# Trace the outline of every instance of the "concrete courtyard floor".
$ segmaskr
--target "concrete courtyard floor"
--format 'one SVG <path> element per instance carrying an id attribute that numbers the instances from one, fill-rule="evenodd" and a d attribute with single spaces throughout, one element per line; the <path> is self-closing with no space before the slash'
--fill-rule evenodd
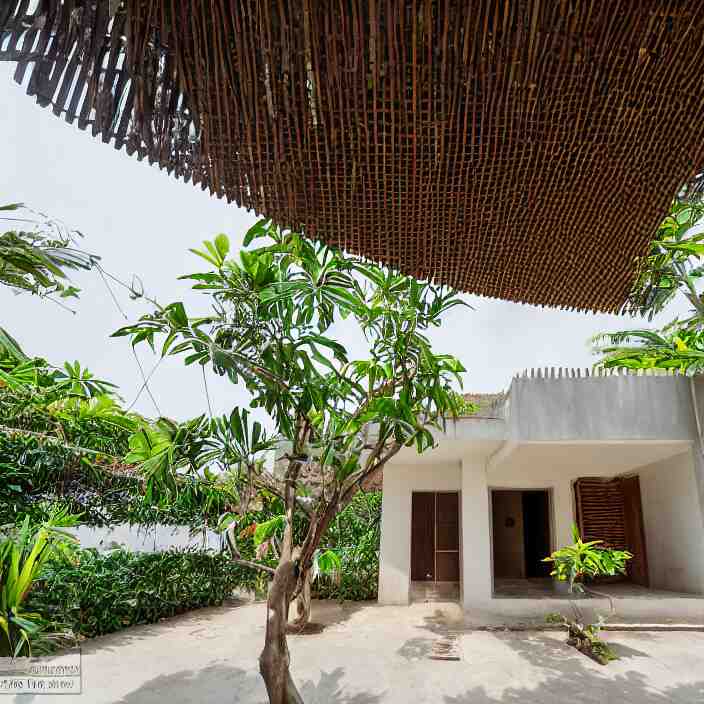
<path id="1" fill-rule="evenodd" d="M 563 632 L 498 632 L 470 631 L 461 633 L 462 657 L 460 661 L 428 660 L 433 642 L 443 634 L 455 615 L 450 605 L 416 604 L 410 607 L 380 607 L 372 604 L 341 607 L 334 603 L 314 603 L 313 620 L 325 626 L 321 633 L 289 637 L 293 675 L 307 704 L 691 704 L 704 703 L 704 632 L 613 632 L 606 637 L 622 658 L 603 668 L 565 644 Z M 74 704 L 265 704 L 266 697 L 256 661 L 264 638 L 265 606 L 260 603 L 235 605 L 199 611 L 150 626 L 137 627 L 85 642 L 82 649 L 83 691 L 82 695 L 23 695 L 13 698 L 20 704 Z"/>

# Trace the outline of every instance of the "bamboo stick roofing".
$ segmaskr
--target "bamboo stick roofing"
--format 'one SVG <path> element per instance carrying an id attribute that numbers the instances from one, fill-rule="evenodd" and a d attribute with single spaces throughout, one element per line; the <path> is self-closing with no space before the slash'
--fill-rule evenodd
<path id="1" fill-rule="evenodd" d="M 667 0 L 129 0 L 6 0 L 0 3 L 0 60 L 18 61 L 15 78 L 55 114 L 182 179 L 290 227 L 423 278 L 431 278 L 469 292 L 523 302 L 597 311 L 619 311 L 633 282 L 635 260 L 644 253 L 675 192 L 704 162 L 704 3 Z"/>

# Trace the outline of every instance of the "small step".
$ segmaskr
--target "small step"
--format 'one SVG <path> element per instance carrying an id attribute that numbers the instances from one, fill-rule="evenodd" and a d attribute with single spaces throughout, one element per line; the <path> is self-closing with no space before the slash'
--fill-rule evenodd
<path id="1" fill-rule="evenodd" d="M 459 601 L 460 592 L 459 583 L 449 582 L 413 582 L 411 586 L 411 600 L 414 602 L 438 602 Z"/>

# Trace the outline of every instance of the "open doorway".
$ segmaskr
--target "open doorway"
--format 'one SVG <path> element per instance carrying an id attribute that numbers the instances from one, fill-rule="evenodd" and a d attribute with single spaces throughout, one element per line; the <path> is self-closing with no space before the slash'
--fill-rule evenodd
<path id="1" fill-rule="evenodd" d="M 492 508 L 493 565 L 495 585 L 497 580 L 520 580 L 546 578 L 550 572 L 550 565 L 541 561 L 551 552 L 550 494 L 548 490 L 492 490 Z"/>

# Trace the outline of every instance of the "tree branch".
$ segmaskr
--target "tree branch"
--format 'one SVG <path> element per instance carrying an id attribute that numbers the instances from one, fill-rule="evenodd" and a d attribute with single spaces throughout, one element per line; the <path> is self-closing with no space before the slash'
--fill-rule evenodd
<path id="1" fill-rule="evenodd" d="M 253 480 L 255 485 L 272 493 L 282 500 L 282 503 L 285 499 L 284 494 L 281 489 L 274 484 L 262 479 L 262 475 L 260 475 Z M 312 516 L 310 506 L 306 503 L 305 498 L 296 494 L 295 497 L 296 506 L 304 512 L 308 516 Z"/>
<path id="2" fill-rule="evenodd" d="M 275 574 L 275 570 L 270 567 L 265 565 L 240 558 L 233 558 L 233 561 L 237 564 L 254 569 L 261 571 L 272 576 Z"/>
<path id="3" fill-rule="evenodd" d="M 121 462 L 121 458 L 106 452 L 98 451 L 64 442 L 59 437 L 47 433 L 16 428 L 0 424 L 0 431 L 9 435 L 26 435 L 49 441 L 65 449 L 71 450 L 81 454 L 88 454 L 108 458 L 117 462 Z"/>
<path id="4" fill-rule="evenodd" d="M 388 461 L 399 452 L 402 446 L 399 442 L 395 441 L 384 456 L 371 465 L 368 460 L 363 471 L 350 475 L 342 492 L 339 510 L 343 510 L 351 500 L 361 484 L 368 479 L 372 477 L 381 470 Z"/>
<path id="5" fill-rule="evenodd" d="M 236 525 L 234 521 L 227 526 L 225 534 L 228 545 L 232 558 L 235 563 L 261 571 L 272 576 L 275 574 L 275 570 L 269 566 L 244 559 L 241 555 L 237 546 L 235 534 L 234 534 Z"/>

